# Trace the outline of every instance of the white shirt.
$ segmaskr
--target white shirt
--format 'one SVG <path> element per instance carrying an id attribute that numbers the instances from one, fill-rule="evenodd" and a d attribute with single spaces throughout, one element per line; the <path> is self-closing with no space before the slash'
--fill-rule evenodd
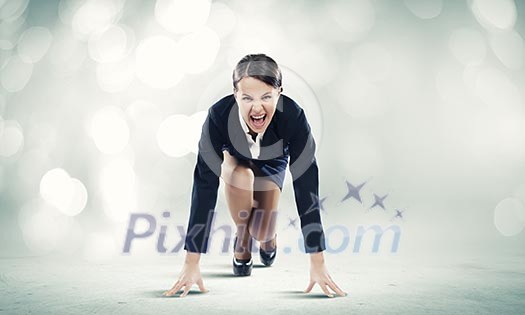
<path id="1" fill-rule="evenodd" d="M 245 133 L 248 143 L 248 144 L 252 157 L 253 158 L 257 159 L 259 157 L 260 153 L 260 144 L 261 142 L 265 132 L 259 133 L 257 134 L 255 142 L 252 138 L 252 137 L 249 132 L 249 128 L 245 121 L 244 120 L 241 114 L 241 112 L 239 109 L 239 115 L 240 123 Z"/>

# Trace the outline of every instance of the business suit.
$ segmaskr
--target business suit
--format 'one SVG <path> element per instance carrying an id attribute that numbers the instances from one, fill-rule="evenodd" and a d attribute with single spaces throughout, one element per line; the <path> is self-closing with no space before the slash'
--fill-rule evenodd
<path id="1" fill-rule="evenodd" d="M 244 132 L 238 118 L 239 108 L 232 93 L 231 94 L 222 98 L 210 107 L 202 131 L 194 174 L 190 214 L 184 249 L 193 252 L 206 253 L 216 202 L 224 150 L 228 150 L 230 154 L 240 160 L 251 161 L 271 180 L 275 182 L 282 191 L 285 169 L 289 159 L 297 208 L 300 219 L 306 253 L 320 252 L 326 249 L 324 234 L 318 204 L 318 168 L 315 156 L 315 142 L 304 112 L 297 103 L 284 94 L 280 95 L 275 113 L 262 138 L 259 157 L 252 158 Z"/>

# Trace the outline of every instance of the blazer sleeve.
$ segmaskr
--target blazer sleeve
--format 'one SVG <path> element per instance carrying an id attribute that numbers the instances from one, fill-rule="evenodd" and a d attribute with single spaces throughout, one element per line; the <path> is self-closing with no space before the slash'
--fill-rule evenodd
<path id="1" fill-rule="evenodd" d="M 300 108 L 299 114 L 294 121 L 289 121 L 295 125 L 291 130 L 292 134 L 289 140 L 290 166 L 290 171 L 292 175 L 295 200 L 297 207 L 298 214 L 300 218 L 301 228 L 304 241 L 305 252 L 308 253 L 320 252 L 326 249 L 325 238 L 320 214 L 319 203 L 319 194 L 318 190 L 319 184 L 317 160 L 315 156 L 316 144 L 312 134 L 311 129 L 302 108 Z"/>
<path id="2" fill-rule="evenodd" d="M 185 241 L 184 249 L 191 252 L 206 253 L 208 248 L 208 243 L 210 232 L 214 217 L 219 185 L 219 180 L 223 158 L 222 148 L 224 136 L 216 122 L 216 118 L 211 107 L 203 125 L 201 135 L 198 146 L 197 160 L 193 175 L 193 184 L 191 196 L 191 206 L 190 213 Z"/>

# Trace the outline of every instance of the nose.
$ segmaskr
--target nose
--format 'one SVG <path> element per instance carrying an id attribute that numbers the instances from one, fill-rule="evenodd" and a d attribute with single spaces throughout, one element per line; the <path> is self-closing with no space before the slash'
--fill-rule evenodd
<path id="1" fill-rule="evenodd" d="M 256 115 L 264 112 L 264 108 L 261 103 L 254 103 L 251 110 L 252 114 Z"/>

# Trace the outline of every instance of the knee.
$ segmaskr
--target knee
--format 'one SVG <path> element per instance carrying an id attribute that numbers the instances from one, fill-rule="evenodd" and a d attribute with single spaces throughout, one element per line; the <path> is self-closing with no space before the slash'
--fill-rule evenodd
<path id="1" fill-rule="evenodd" d="M 247 190 L 252 192 L 255 178 L 253 171 L 249 167 L 241 165 L 235 165 L 235 166 L 223 168 L 223 171 L 221 176 L 225 182 L 229 185 L 229 188 L 233 193 L 238 192 L 242 192 Z"/>
<path id="2" fill-rule="evenodd" d="M 259 242 L 265 242 L 267 241 L 265 236 L 259 233 L 257 233 L 251 230 L 249 230 L 250 236 L 251 234 L 253 238 Z"/>
<path id="3" fill-rule="evenodd" d="M 267 242 L 273 239 L 273 234 L 270 234 L 266 231 L 261 231 L 257 229 L 249 228 L 248 230 L 250 234 L 253 238 L 259 242 Z"/>
<path id="4" fill-rule="evenodd" d="M 276 212 L 269 212 L 262 209 L 253 209 L 251 214 L 249 223 L 248 228 L 250 235 L 258 241 L 261 242 L 265 242 L 273 239 L 273 237 L 275 226 L 275 216 Z"/>

